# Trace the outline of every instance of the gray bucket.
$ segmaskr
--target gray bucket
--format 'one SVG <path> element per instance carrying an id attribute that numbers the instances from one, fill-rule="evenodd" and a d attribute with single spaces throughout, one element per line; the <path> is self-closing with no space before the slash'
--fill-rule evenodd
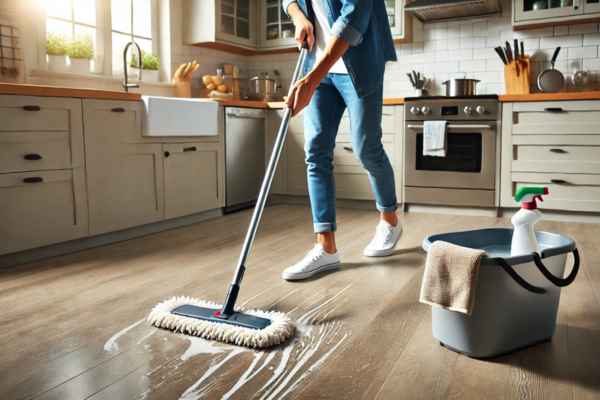
<path id="1" fill-rule="evenodd" d="M 561 288 L 573 282 L 579 269 L 579 255 L 573 240 L 563 235 L 545 232 L 536 232 L 541 254 L 511 257 L 510 250 L 513 230 L 508 228 L 492 228 L 432 235 L 424 239 L 422 246 L 428 252 L 432 243 L 439 240 L 466 247 L 485 250 L 481 263 L 473 311 L 470 316 L 432 306 L 432 335 L 444 346 L 472 357 L 487 358 L 505 354 L 524 347 L 552 339 L 555 329 Z M 568 252 L 573 252 L 575 262 L 569 277 L 563 278 Z"/>

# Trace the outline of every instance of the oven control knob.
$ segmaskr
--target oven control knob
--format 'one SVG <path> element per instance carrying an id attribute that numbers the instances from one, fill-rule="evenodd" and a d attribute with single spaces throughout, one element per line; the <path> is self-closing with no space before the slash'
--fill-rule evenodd
<path id="1" fill-rule="evenodd" d="M 474 110 L 472 106 L 465 106 L 464 109 L 464 113 L 467 115 L 472 115 Z"/>
<path id="2" fill-rule="evenodd" d="M 416 106 L 412 106 L 409 111 L 413 115 L 419 115 L 421 112 L 421 110 Z"/>
<path id="3" fill-rule="evenodd" d="M 487 110 L 485 106 L 480 105 L 476 107 L 476 110 L 477 114 L 482 115 L 486 114 Z"/>
<path id="4" fill-rule="evenodd" d="M 422 114 L 427 115 L 431 113 L 431 107 L 427 106 L 423 106 L 421 109 Z"/>

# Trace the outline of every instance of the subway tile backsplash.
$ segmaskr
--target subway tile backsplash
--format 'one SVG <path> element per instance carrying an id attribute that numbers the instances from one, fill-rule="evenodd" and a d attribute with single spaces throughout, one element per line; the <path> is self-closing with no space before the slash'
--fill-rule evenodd
<path id="1" fill-rule="evenodd" d="M 476 78 L 481 80 L 478 89 L 480 94 L 504 94 L 503 65 L 493 49 L 506 41 L 516 38 L 523 41 L 526 52 L 534 57 L 532 81 L 538 72 L 550 67 L 550 59 L 556 46 L 561 46 L 562 50 L 556 66 L 569 78 L 576 70 L 583 69 L 593 71 L 596 79 L 588 89 L 600 89 L 600 28 L 598 23 L 575 25 L 551 26 L 533 30 L 513 31 L 511 23 L 511 4 L 509 0 L 503 0 L 503 15 L 458 21 L 416 24 L 413 43 L 397 45 L 396 49 L 398 58 L 397 62 L 388 63 L 386 71 L 384 93 L 385 97 L 399 97 L 410 96 L 415 94 L 405 74 L 414 69 L 433 79 L 432 94 L 443 94 L 442 82 L 448 79 L 458 77 Z"/>

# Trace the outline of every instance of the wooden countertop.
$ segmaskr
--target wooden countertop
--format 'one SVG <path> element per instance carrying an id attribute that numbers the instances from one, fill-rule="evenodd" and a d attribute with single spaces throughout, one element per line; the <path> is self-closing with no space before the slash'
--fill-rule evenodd
<path id="1" fill-rule="evenodd" d="M 107 100 L 138 101 L 142 98 L 139 93 L 121 92 L 104 90 L 73 88 L 53 86 L 36 85 L 26 84 L 0 83 L 0 94 L 27 95 L 49 97 L 66 97 L 83 98 Z"/>
<path id="2" fill-rule="evenodd" d="M 588 100 L 600 100 L 600 91 L 588 91 L 584 92 L 572 92 L 550 93 L 535 93 L 523 95 L 503 95 L 499 96 L 500 102 L 527 102 L 550 101 L 559 101 Z"/>

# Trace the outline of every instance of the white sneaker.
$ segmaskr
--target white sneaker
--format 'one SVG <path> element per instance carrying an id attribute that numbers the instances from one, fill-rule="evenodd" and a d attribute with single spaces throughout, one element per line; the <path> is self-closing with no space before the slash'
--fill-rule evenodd
<path id="1" fill-rule="evenodd" d="M 399 222 L 396 227 L 391 225 L 382 219 L 377 226 L 374 238 L 371 241 L 364 250 L 363 254 L 368 257 L 382 257 L 391 255 L 393 253 L 394 249 L 398 242 L 402 232 L 402 228 Z"/>
<path id="2" fill-rule="evenodd" d="M 340 259 L 339 252 L 332 254 L 326 252 L 323 248 L 321 244 L 316 244 L 301 261 L 289 267 L 282 272 L 282 278 L 285 280 L 300 280 L 305 279 L 322 272 L 339 268 L 340 264 Z"/>

